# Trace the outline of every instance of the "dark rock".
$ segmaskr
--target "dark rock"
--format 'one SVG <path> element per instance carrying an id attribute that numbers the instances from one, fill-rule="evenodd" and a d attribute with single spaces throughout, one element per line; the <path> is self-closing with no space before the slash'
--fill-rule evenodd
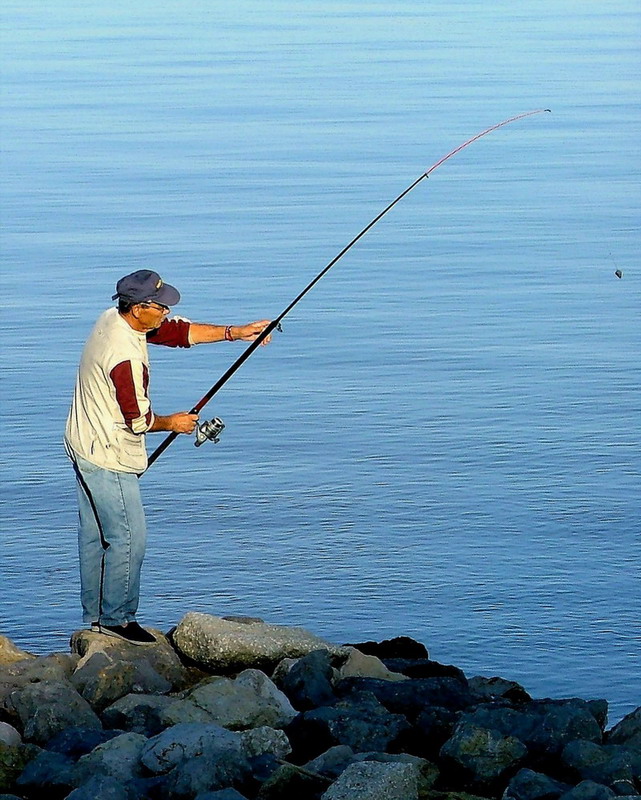
<path id="1" fill-rule="evenodd" d="M 29 761 L 35 758 L 40 749 L 33 745 L 23 745 L 13 746 L 0 743 L 0 792 L 8 791 L 14 787 L 17 779 L 22 772 Z"/>
<path id="2" fill-rule="evenodd" d="M 455 678 L 467 685 L 467 680 L 463 671 L 452 665 L 445 665 L 429 659 L 387 659 L 381 659 L 386 667 L 390 670 L 404 675 L 411 678 L 421 678 L 448 677 Z"/>
<path id="3" fill-rule="evenodd" d="M 82 756 L 75 765 L 73 777 L 74 784 L 77 788 L 90 780 L 95 775 L 103 775 L 112 777 L 124 783 L 142 775 L 140 759 L 143 749 L 147 743 L 146 737 L 135 733 L 123 733 L 99 745 L 86 755 Z"/>
<path id="4" fill-rule="evenodd" d="M 515 704 L 521 704 L 529 702 L 532 698 L 522 686 L 516 682 L 497 677 L 488 678 L 480 676 L 470 678 L 468 683 L 471 690 L 482 702 L 492 701 L 498 699 L 505 699 Z"/>
<path id="5" fill-rule="evenodd" d="M 606 735 L 606 739 L 609 744 L 617 744 L 624 745 L 630 749 L 641 752 L 641 706 L 627 715 L 610 730 Z"/>
<path id="6" fill-rule="evenodd" d="M 33 683 L 13 692 L 10 697 L 10 703 L 17 713 L 24 727 L 24 739 L 43 744 L 59 732 L 74 725 L 90 728 L 101 728 L 102 724 L 85 699 L 80 696 L 70 683 L 61 681 L 43 681 L 38 683 Z"/>
<path id="7" fill-rule="evenodd" d="M 404 716 L 391 713 L 371 695 L 353 696 L 332 706 L 315 709 L 298 715 L 286 731 L 294 750 L 293 761 L 306 761 L 318 755 L 334 745 L 342 744 L 351 747 L 355 752 L 384 751 L 393 750 L 401 735 L 412 728 Z"/>
<path id="8" fill-rule="evenodd" d="M 429 654 L 424 645 L 406 636 L 400 636 L 391 639 L 378 642 L 372 641 L 343 645 L 346 647 L 353 647 L 357 649 L 362 653 L 375 656 L 384 661 L 388 659 L 429 659 Z"/>
<path id="9" fill-rule="evenodd" d="M 104 710 L 101 716 L 104 725 L 108 728 L 114 728 L 142 734 L 148 737 L 158 734 L 165 727 L 162 720 L 162 712 L 174 702 L 174 698 L 161 695 L 128 694 L 118 700 Z"/>
<path id="10" fill-rule="evenodd" d="M 513 736 L 500 734 L 494 730 L 480 727 L 468 722 L 458 724 L 452 737 L 443 746 L 440 753 L 447 779 L 451 781 L 454 786 L 459 785 L 468 788 L 493 791 L 503 782 L 515 774 L 527 755 L 527 748 L 520 740 Z"/>
<path id="11" fill-rule="evenodd" d="M 289 670 L 282 678 L 280 687 L 287 696 L 296 710 L 305 711 L 327 704 L 334 699 L 332 683 L 333 671 L 329 652 L 325 650 L 316 650 L 294 662 Z"/>
<path id="12" fill-rule="evenodd" d="M 603 732 L 607 724 L 608 716 L 608 702 L 604 699 L 596 699 L 594 700 L 588 700 L 587 704 L 590 711 L 593 715 Z"/>
<path id="13" fill-rule="evenodd" d="M 96 747 L 112 738 L 125 732 L 121 730 L 105 730 L 88 728 L 72 727 L 60 732 L 47 742 L 45 746 L 46 750 L 63 754 L 75 760 L 90 752 Z"/>
<path id="14" fill-rule="evenodd" d="M 97 775 L 91 778 L 84 784 L 70 793 L 65 800 L 130 800 L 130 794 L 126 787 L 115 778 L 108 776 Z"/>
<path id="15" fill-rule="evenodd" d="M 348 745 L 337 745 L 330 748 L 326 751 L 304 765 L 306 770 L 326 776 L 334 781 L 354 759 L 354 751 Z"/>
<path id="16" fill-rule="evenodd" d="M 620 782 L 634 784 L 635 779 L 641 778 L 641 754 L 637 755 L 625 747 L 614 745 L 600 745 L 590 741 L 578 740 L 567 744 L 562 752 L 561 763 L 567 770 L 574 783 L 583 780 L 589 780 L 613 788 L 615 783 Z"/>
<path id="17" fill-rule="evenodd" d="M 394 682 L 365 678 L 345 678 L 338 683 L 335 689 L 337 695 L 344 696 L 364 691 L 371 692 L 390 712 L 403 714 L 413 722 L 422 711 L 431 706 L 439 706 L 455 711 L 463 710 L 473 702 L 473 696 L 467 687 L 457 679 L 448 677 L 440 678 L 412 679 L 401 682 Z"/>
<path id="18" fill-rule="evenodd" d="M 557 800 L 561 795 L 570 790 L 571 787 L 544 774 L 527 769 L 521 769 L 510 781 L 503 795 L 502 800 Z"/>
<path id="19" fill-rule="evenodd" d="M 313 775 L 293 765 L 285 764 L 279 767 L 262 785 L 257 795 L 257 800 L 306 800 L 313 798 L 320 798 L 322 792 L 326 790 L 329 784 L 329 780 L 319 775 Z"/>
<path id="20" fill-rule="evenodd" d="M 73 777 L 74 761 L 67 756 L 60 753 L 42 751 L 37 757 L 28 763 L 16 782 L 16 787 L 28 794 L 32 795 L 37 792 L 42 795 L 46 794 L 52 800 L 66 797 L 74 786 Z"/>
<path id="21" fill-rule="evenodd" d="M 215 724 L 182 723 L 171 727 L 147 741 L 141 753 L 141 763 L 151 772 L 156 774 L 169 772 L 182 761 L 205 753 L 217 756 L 221 753 L 234 753 L 240 755 L 242 751 L 242 742 L 240 735 Z"/>
<path id="22" fill-rule="evenodd" d="M 246 800 L 245 796 L 240 794 L 236 789 L 230 788 L 214 791 L 208 791 L 203 793 L 199 793 L 194 800 Z"/>
<path id="23" fill-rule="evenodd" d="M 511 707 L 503 701 L 485 704 L 463 714 L 463 720 L 479 727 L 496 731 L 504 736 L 514 736 L 526 745 L 534 760 L 531 766 L 538 764 L 545 765 L 557 757 L 568 742 L 580 739 L 601 743 L 602 732 L 586 701 L 578 699 L 567 700 L 536 700 L 516 708 Z"/>
<path id="24" fill-rule="evenodd" d="M 596 783 L 592 781 L 587 780 L 582 782 L 561 796 L 560 800 L 613 800 L 616 796 L 612 790 L 605 786 Z"/>
<path id="25" fill-rule="evenodd" d="M 431 706 L 422 711 L 416 719 L 413 733 L 414 737 L 412 752 L 431 758 L 436 756 L 445 742 L 452 736 L 457 720 L 457 712 L 437 706 Z"/>
<path id="26" fill-rule="evenodd" d="M 233 788 L 237 785 L 242 785 L 251 773 L 251 765 L 242 753 L 231 750 L 210 751 L 180 761 L 167 777 L 166 785 L 167 797 L 172 798 L 192 798 L 199 793 L 207 791 L 228 788 Z"/>

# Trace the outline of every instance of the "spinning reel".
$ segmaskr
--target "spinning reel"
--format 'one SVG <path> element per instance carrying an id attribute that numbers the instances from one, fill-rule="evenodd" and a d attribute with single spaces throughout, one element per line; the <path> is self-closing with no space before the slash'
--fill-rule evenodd
<path id="1" fill-rule="evenodd" d="M 194 443 L 196 447 L 198 447 L 208 440 L 214 443 L 218 443 L 220 434 L 225 427 L 223 422 L 219 417 L 215 417 L 211 420 L 205 421 L 196 427 L 196 438 Z"/>

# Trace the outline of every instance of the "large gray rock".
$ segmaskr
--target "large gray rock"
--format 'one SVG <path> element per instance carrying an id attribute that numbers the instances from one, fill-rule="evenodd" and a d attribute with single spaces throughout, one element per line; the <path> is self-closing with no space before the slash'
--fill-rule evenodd
<path id="1" fill-rule="evenodd" d="M 641 706 L 627 715 L 610 730 L 607 735 L 607 742 L 611 744 L 617 744 L 622 745 L 641 753 Z"/>
<path id="2" fill-rule="evenodd" d="M 81 657 L 77 669 L 79 673 L 93 657 L 101 654 L 105 660 L 103 663 L 123 664 L 133 664 L 135 669 L 135 678 L 139 685 L 134 687 L 133 691 L 144 693 L 167 691 L 165 687 L 168 683 L 171 690 L 178 691 L 187 688 L 192 682 L 188 671 L 166 637 L 159 630 L 149 629 L 157 639 L 156 644 L 139 647 L 120 640 L 87 630 L 76 631 L 71 638 L 72 651 Z M 158 687 L 148 682 L 158 682 L 158 675 L 165 681 Z"/>
<path id="3" fill-rule="evenodd" d="M 168 772 L 185 760 L 203 754 L 215 755 L 222 753 L 242 754 L 242 742 L 240 735 L 215 724 L 191 724 L 187 723 L 173 726 L 152 738 L 145 744 L 140 757 L 141 762 L 151 773 L 160 774 Z"/>
<path id="4" fill-rule="evenodd" d="M 315 650 L 326 649 L 332 654 L 345 655 L 344 649 L 328 642 L 299 627 L 291 627 L 254 621 L 244 622 L 236 621 L 196 612 L 190 612 L 185 615 L 173 632 L 172 639 L 179 653 L 206 669 L 211 671 L 232 672 L 247 668 L 271 670 L 284 658 L 299 658 Z"/>
<path id="5" fill-rule="evenodd" d="M 360 763 L 354 763 L 347 767 L 339 777 L 322 796 L 322 800 L 418 800 L 418 773 L 415 765 L 398 763 L 384 763 L 367 761 Z"/>
<path id="6" fill-rule="evenodd" d="M 208 752 L 181 761 L 167 777 L 166 790 L 169 798 L 191 799 L 196 795 L 205 791 L 232 788 L 236 785 L 242 785 L 251 771 L 250 764 L 242 753 L 228 751 Z"/>
<path id="7" fill-rule="evenodd" d="M 451 776 L 465 785 L 482 790 L 494 788 L 502 778 L 515 771 L 527 755 L 527 749 L 523 743 L 513 736 L 505 736 L 495 731 L 464 722 L 457 725 L 453 736 L 441 747 L 441 757 Z"/>
<path id="8" fill-rule="evenodd" d="M 570 786 L 541 773 L 525 768 L 519 771 L 510 781 L 503 795 L 503 800 L 557 800 L 561 795 L 570 790 Z"/>
<path id="9" fill-rule="evenodd" d="M 354 751 L 348 745 L 335 745 L 308 762 L 304 766 L 307 770 L 327 777 L 334 781 L 345 769 L 348 765 L 354 761 L 355 757 Z"/>
<path id="10" fill-rule="evenodd" d="M 283 728 L 297 715 L 288 699 L 265 674 L 258 670 L 248 669 L 239 674 L 235 680 L 223 677 L 214 677 L 192 690 L 182 699 L 176 701 L 162 712 L 163 721 L 176 723 L 180 721 L 211 722 L 232 730 L 241 730 L 265 725 L 274 728 Z"/>
<path id="11" fill-rule="evenodd" d="M 68 727 L 79 726 L 90 728 L 101 728 L 102 724 L 90 706 L 68 682 L 58 681 L 42 681 L 42 682 L 30 684 L 13 692 L 10 696 L 9 701 L 21 720 L 24 730 L 24 739 L 43 745 L 56 734 Z"/>
<path id="12" fill-rule="evenodd" d="M 439 778 L 440 772 L 439 768 L 433 763 L 425 759 L 405 753 L 359 753 L 354 755 L 354 762 L 358 763 L 366 761 L 370 761 L 382 763 L 398 763 L 411 765 L 415 768 L 417 777 L 417 784 L 420 797 L 424 797 L 435 785 Z"/>
<path id="13" fill-rule="evenodd" d="M 137 733 L 150 737 L 160 733 L 165 726 L 162 720 L 162 713 L 175 702 L 175 698 L 162 695 L 128 694 L 116 701 L 102 712 L 101 718 L 105 727 L 119 729 Z"/>
<path id="14" fill-rule="evenodd" d="M 74 786 L 78 787 L 86 783 L 95 775 L 109 776 L 124 783 L 141 775 L 141 754 L 148 741 L 144 736 L 134 733 L 123 733 L 99 745 L 87 755 L 81 757 L 75 765 L 73 779 Z"/>

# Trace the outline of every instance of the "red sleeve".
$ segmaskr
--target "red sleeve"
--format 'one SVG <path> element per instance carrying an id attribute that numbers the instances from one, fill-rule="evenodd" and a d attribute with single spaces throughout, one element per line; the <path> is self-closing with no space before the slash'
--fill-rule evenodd
<path id="1" fill-rule="evenodd" d="M 178 347 L 187 348 L 191 346 L 189 339 L 189 332 L 190 324 L 187 320 L 181 319 L 165 319 L 159 328 L 147 334 L 147 341 L 151 344 L 163 345 L 170 347 Z"/>
<path id="2" fill-rule="evenodd" d="M 138 387 L 134 375 L 134 370 L 131 361 L 124 361 L 116 365 L 109 374 L 115 389 L 117 402 L 126 424 L 133 433 L 139 434 L 147 431 L 153 419 L 153 415 L 148 397 L 149 372 L 145 364 L 136 364 L 137 372 L 139 379 Z"/>

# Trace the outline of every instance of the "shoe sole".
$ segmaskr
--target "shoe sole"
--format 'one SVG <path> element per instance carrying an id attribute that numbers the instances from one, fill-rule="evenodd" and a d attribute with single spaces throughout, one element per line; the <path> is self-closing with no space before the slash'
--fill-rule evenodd
<path id="1" fill-rule="evenodd" d="M 152 645 L 157 643 L 156 638 L 152 641 L 146 642 L 134 640 L 125 637 L 113 631 L 107 630 L 99 626 L 99 630 L 97 632 L 109 637 L 118 639 L 127 643 L 137 646 L 147 646 Z"/>

